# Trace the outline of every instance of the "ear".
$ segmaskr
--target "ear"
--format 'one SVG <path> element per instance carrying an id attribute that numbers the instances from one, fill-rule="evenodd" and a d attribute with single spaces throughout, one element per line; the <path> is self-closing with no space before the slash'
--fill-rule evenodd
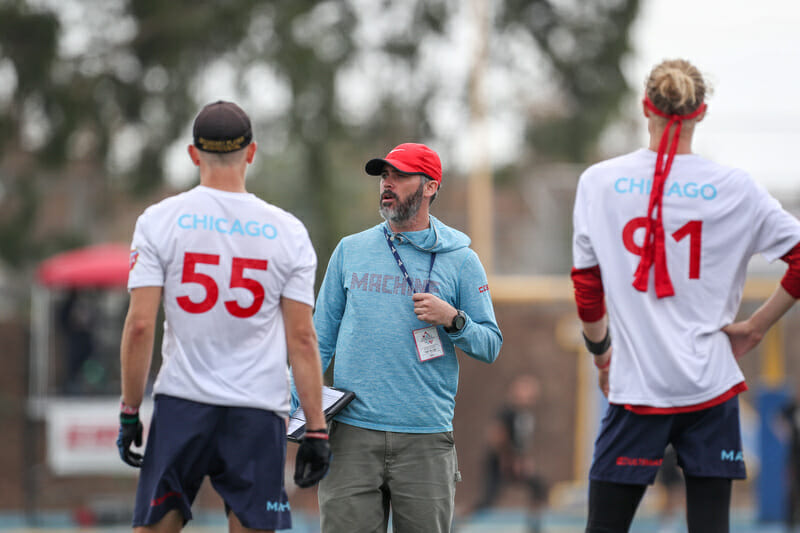
<path id="1" fill-rule="evenodd" d="M 439 183 L 434 180 L 427 180 L 426 183 L 426 188 L 429 193 L 430 191 L 430 196 L 434 196 L 432 195 L 437 192 L 440 185 Z"/>
<path id="2" fill-rule="evenodd" d="M 257 148 L 257 143 L 253 140 L 246 148 L 246 160 L 248 164 L 252 164 L 254 159 Z"/>
<path id="3" fill-rule="evenodd" d="M 190 144 L 187 149 L 190 158 L 195 166 L 200 166 L 200 158 L 198 149 L 194 145 Z"/>

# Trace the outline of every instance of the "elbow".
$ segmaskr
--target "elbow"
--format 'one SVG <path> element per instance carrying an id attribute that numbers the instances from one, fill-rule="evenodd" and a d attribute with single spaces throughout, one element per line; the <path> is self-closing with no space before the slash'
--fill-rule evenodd
<path id="1" fill-rule="evenodd" d="M 490 364 L 494 363 L 499 356 L 500 350 L 500 346 L 498 345 L 496 349 L 491 352 L 487 360 L 487 363 Z"/>
<path id="2" fill-rule="evenodd" d="M 498 330 L 496 339 L 492 343 L 491 341 L 489 349 L 487 352 L 484 361 L 489 364 L 492 364 L 499 356 L 503 340 L 502 335 Z"/>
<path id="3" fill-rule="evenodd" d="M 489 363 L 493 363 L 499 356 L 500 352 L 503 342 L 503 338 L 502 334 L 498 329 L 497 336 L 497 340 L 494 346 L 491 358 Z"/>
<path id="4" fill-rule="evenodd" d="M 315 330 L 312 328 L 300 331 L 296 331 L 287 336 L 287 346 L 290 356 L 293 354 L 306 354 L 310 353 L 315 354 L 318 348 L 318 342 Z"/>
<path id="5" fill-rule="evenodd" d="M 154 334 L 155 326 L 155 322 L 151 319 L 140 317 L 129 317 L 126 323 L 126 332 L 128 337 L 133 340 L 146 339 Z"/>

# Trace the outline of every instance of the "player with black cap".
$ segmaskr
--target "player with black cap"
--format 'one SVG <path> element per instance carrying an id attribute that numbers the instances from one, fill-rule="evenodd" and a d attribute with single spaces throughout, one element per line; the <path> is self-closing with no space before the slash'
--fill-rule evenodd
<path id="1" fill-rule="evenodd" d="M 250 119 L 235 103 L 218 101 L 203 108 L 194 121 L 193 144 L 187 148 L 192 162 L 199 167 L 200 186 L 151 206 L 138 218 L 132 242 L 129 280 L 130 302 L 121 340 L 122 393 L 118 447 L 122 460 L 141 470 L 132 525 L 139 531 L 152 530 L 178 532 L 192 518 L 191 505 L 206 475 L 225 502 L 230 532 L 267 531 L 291 528 L 290 510 L 283 478 L 286 449 L 285 418 L 289 411 L 287 357 L 290 361 L 309 428 L 298 450 L 295 482 L 302 487 L 313 485 L 326 474 L 330 458 L 325 420 L 321 408 L 322 377 L 312 313 L 316 256 L 304 225 L 291 214 L 246 192 L 244 175 L 256 152 Z M 153 388 L 155 407 L 143 456 L 131 449 L 142 444 L 143 428 L 138 411 L 144 395 L 151 359 L 156 318 L 163 299 L 165 319 L 161 367 Z"/>

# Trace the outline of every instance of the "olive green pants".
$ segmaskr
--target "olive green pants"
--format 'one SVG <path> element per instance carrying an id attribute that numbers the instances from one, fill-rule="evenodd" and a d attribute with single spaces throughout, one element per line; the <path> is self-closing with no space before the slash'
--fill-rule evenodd
<path id="1" fill-rule="evenodd" d="M 330 441 L 333 456 L 329 473 L 320 483 L 318 493 L 320 508 L 322 533 L 382 533 L 387 531 L 391 509 L 393 533 L 446 533 L 450 532 L 454 508 L 455 484 L 460 478 L 452 432 L 426 434 L 398 433 L 370 430 L 334 422 L 331 428 Z"/>

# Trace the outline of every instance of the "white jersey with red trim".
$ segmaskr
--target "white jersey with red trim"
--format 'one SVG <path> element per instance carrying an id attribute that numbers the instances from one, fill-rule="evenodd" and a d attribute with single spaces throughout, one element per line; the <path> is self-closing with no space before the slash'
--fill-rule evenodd
<path id="1" fill-rule="evenodd" d="M 156 392 L 209 404 L 263 408 L 285 416 L 289 409 L 287 351 L 283 317 L 280 306 L 281 296 L 313 306 L 316 257 L 305 226 L 291 214 L 250 194 L 226 192 L 198 185 L 192 190 L 164 200 L 148 208 L 138 219 L 133 237 L 128 288 L 162 286 L 165 317 L 161 367 L 154 386 Z"/>
<path id="2" fill-rule="evenodd" d="M 663 218 L 667 264 L 676 295 L 659 299 L 654 292 L 654 272 L 650 271 L 648 292 L 639 292 L 632 285 L 641 254 L 656 152 L 644 149 L 591 166 L 580 177 L 574 208 L 573 262 L 576 269 L 600 266 L 610 322 L 613 356 L 610 372 L 609 402 L 665 408 L 695 405 L 717 397 L 744 380 L 726 335 L 720 329 L 734 321 L 740 304 L 749 258 L 758 252 L 771 262 L 786 254 L 800 239 L 800 223 L 743 170 L 720 165 L 693 154 L 677 155 L 664 187 Z"/>

